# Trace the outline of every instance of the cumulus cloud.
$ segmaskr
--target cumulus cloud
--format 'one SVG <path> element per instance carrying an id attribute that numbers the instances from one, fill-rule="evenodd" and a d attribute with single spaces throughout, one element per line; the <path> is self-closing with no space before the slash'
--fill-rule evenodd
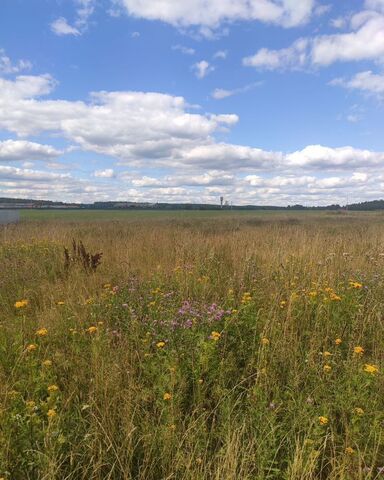
<path id="1" fill-rule="evenodd" d="M 53 33 L 54 33 L 59 36 L 64 36 L 69 35 L 78 36 L 82 33 L 76 28 L 68 24 L 67 20 L 63 17 L 59 17 L 59 18 L 52 22 L 50 26 Z"/>
<path id="2" fill-rule="evenodd" d="M 292 167 L 301 167 L 319 169 L 339 169 L 366 168 L 378 166 L 384 166 L 384 152 L 373 152 L 369 150 L 363 150 L 354 148 L 349 146 L 337 148 L 332 148 L 319 145 L 311 145 L 299 151 L 286 155 L 286 165 Z"/>
<path id="3" fill-rule="evenodd" d="M 50 24 L 52 32 L 59 36 L 64 36 L 69 35 L 78 36 L 83 34 L 87 30 L 89 18 L 93 13 L 95 8 L 94 4 L 96 0 L 73 0 L 76 6 L 75 19 L 73 25 L 69 24 L 66 18 L 60 17 L 55 20 Z"/>
<path id="4" fill-rule="evenodd" d="M 294 152 L 270 151 L 245 145 L 237 145 L 217 140 L 216 136 L 237 123 L 240 119 L 232 113 L 216 115 L 192 108 L 184 98 L 155 92 L 96 92 L 91 94 L 89 101 L 68 101 L 53 98 L 56 81 L 50 75 L 19 76 L 12 80 L 0 79 L 0 128 L 22 137 L 33 135 L 53 135 L 69 142 L 72 146 L 66 153 L 75 149 L 103 155 L 102 160 L 96 155 L 91 161 L 101 161 L 86 180 L 83 171 L 77 178 L 75 166 L 71 166 L 68 173 L 49 171 L 52 161 L 62 153 L 54 148 L 24 139 L 0 141 L 0 162 L 23 161 L 24 169 L 5 164 L 0 170 L 0 195 L 58 199 L 69 201 L 117 200 L 152 201 L 191 201 L 216 202 L 222 194 L 235 203 L 286 204 L 300 201 L 331 203 L 339 200 L 348 188 L 359 194 L 358 200 L 377 197 L 384 184 L 384 153 L 344 146 L 336 148 L 313 144 Z M 45 160 L 44 170 L 33 170 L 30 160 Z"/>
<path id="5" fill-rule="evenodd" d="M 228 52 L 225 50 L 218 50 L 213 56 L 213 58 L 218 59 L 226 59 L 227 57 Z"/>
<path id="6" fill-rule="evenodd" d="M 190 113 L 185 98 L 151 92 L 99 92 L 91 94 L 91 103 L 44 99 L 43 96 L 53 91 L 54 81 L 50 76 L 18 77 L 13 81 L 0 79 L 0 127 L 22 136 L 43 133 L 58 133 L 83 149 L 116 157 L 123 162 L 137 163 L 148 162 L 171 164 L 177 162 L 185 150 L 214 142 L 212 135 L 219 129 L 233 125 L 239 120 L 234 114 L 220 115 Z"/>
<path id="7" fill-rule="evenodd" d="M 208 62 L 206 60 L 202 60 L 202 61 L 195 63 L 192 68 L 195 72 L 196 77 L 200 79 L 202 79 L 206 77 L 209 73 L 213 72 L 215 68 Z"/>
<path id="8" fill-rule="evenodd" d="M 172 50 L 176 51 L 180 51 L 182 54 L 187 55 L 192 55 L 196 54 L 195 49 L 181 45 L 174 45 L 173 47 L 172 45 Z"/>
<path id="9" fill-rule="evenodd" d="M 348 32 L 329 35 L 320 35 L 309 38 L 302 38 L 294 42 L 291 46 L 278 50 L 272 50 L 265 48 L 261 48 L 253 55 L 243 58 L 243 65 L 262 69 L 272 70 L 297 69 L 319 67 L 325 67 L 337 62 L 348 62 L 366 60 L 382 61 L 384 54 L 384 11 L 380 8 L 381 2 L 366 2 L 367 9 L 359 12 L 352 16 L 348 22 Z M 333 26 L 342 26 L 341 21 L 335 20 Z"/>
<path id="10" fill-rule="evenodd" d="M 7 140 L 3 141 L 0 141 L 0 162 L 18 161 L 35 160 L 41 160 L 48 161 L 56 158 L 62 154 L 62 152 L 50 146 L 22 140 Z"/>
<path id="11" fill-rule="evenodd" d="M 211 95 L 213 99 L 219 100 L 250 91 L 262 85 L 262 82 L 254 82 L 254 83 L 247 85 L 243 87 L 237 88 L 230 90 L 225 89 L 217 88 L 213 91 Z"/>
<path id="12" fill-rule="evenodd" d="M 358 90 L 366 93 L 375 95 L 381 98 L 384 98 L 384 74 L 375 74 L 371 71 L 366 71 L 358 73 L 350 79 L 340 78 L 336 78 L 329 83 L 334 86 L 340 86 L 352 90 Z"/>
<path id="13" fill-rule="evenodd" d="M 195 26 L 200 27 L 203 34 L 209 35 L 212 29 L 216 29 L 224 23 L 239 21 L 257 21 L 290 27 L 298 26 L 308 21 L 315 7 L 315 0 L 240 0 L 234 1 L 210 0 L 185 0 L 177 2 L 173 0 L 148 0 L 144 2 L 140 0 L 119 0 L 120 4 L 126 9 L 127 13 L 133 16 L 150 20 L 159 20 L 177 27 L 188 27 Z"/>
<path id="14" fill-rule="evenodd" d="M 100 178 L 113 178 L 115 175 L 115 173 L 113 169 L 105 169 L 103 170 L 98 170 L 94 172 L 94 176 Z"/>
<path id="15" fill-rule="evenodd" d="M 290 47 L 279 50 L 270 50 L 266 48 L 260 49 L 256 54 L 243 59 L 243 65 L 258 68 L 270 70 L 291 68 L 296 69 L 302 68 L 307 65 L 308 55 L 309 39 L 302 38 L 294 42 Z"/>
<path id="16" fill-rule="evenodd" d="M 5 50 L 0 48 L 0 75 L 15 74 L 25 70 L 31 70 L 32 66 L 31 62 L 26 60 L 20 60 L 16 62 L 12 62 L 10 58 L 6 55 Z"/>

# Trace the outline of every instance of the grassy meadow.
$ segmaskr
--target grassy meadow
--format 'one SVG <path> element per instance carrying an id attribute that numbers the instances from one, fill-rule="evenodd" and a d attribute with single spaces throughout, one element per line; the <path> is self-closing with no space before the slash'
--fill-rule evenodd
<path id="1" fill-rule="evenodd" d="M 0 228 L 0 480 L 351 480 L 384 478 L 384 214 L 374 213 L 215 212 L 32 212 L 23 212 L 20 224 Z M 101 264 L 92 270 L 84 258 L 102 251 Z M 86 252 L 72 251 L 72 240 L 83 243 Z"/>

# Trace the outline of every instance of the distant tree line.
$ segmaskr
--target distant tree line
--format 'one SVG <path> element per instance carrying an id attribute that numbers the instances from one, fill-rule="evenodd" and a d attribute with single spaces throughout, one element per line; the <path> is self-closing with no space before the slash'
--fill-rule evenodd
<path id="1" fill-rule="evenodd" d="M 341 207 L 338 203 L 325 206 L 304 206 L 300 204 L 288 205 L 287 207 L 270 205 L 266 206 L 249 205 L 241 206 L 234 205 L 179 203 L 162 203 L 109 201 L 107 202 L 95 202 L 90 204 L 82 203 L 69 203 L 46 200 L 21 199 L 13 198 L 0 198 L 0 208 L 30 208 L 85 209 L 108 209 L 163 210 L 271 210 L 282 211 L 286 210 L 290 211 L 311 210 L 344 211 L 348 210 L 353 211 L 365 211 L 384 210 L 384 200 L 378 200 L 356 203 Z"/>

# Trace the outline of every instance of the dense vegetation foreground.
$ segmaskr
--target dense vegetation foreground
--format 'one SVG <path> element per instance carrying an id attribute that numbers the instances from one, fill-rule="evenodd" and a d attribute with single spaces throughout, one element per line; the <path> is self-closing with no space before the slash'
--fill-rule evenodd
<path id="1" fill-rule="evenodd" d="M 380 214 L 275 214 L 213 215 L 129 217 L 114 221 L 90 219 L 75 221 L 36 218 L 0 229 L 0 480 L 241 480 L 384 479 L 384 319 L 384 217 Z"/>

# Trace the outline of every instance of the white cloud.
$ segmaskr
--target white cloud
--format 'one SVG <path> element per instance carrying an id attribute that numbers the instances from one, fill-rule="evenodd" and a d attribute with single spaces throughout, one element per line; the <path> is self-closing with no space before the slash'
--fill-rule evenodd
<path id="1" fill-rule="evenodd" d="M 381 98 L 382 96 L 384 99 L 384 74 L 375 74 L 371 71 L 363 71 L 365 72 L 360 72 L 350 79 L 337 78 L 331 81 L 330 84 L 336 86 L 341 86 L 348 89 L 355 90 L 359 90 L 366 93 L 376 95 Z"/>
<path id="2" fill-rule="evenodd" d="M 338 18 L 331 19 L 330 24 L 333 28 L 340 29 L 345 28 L 347 25 L 347 19 L 344 17 L 336 17 Z"/>
<path id="3" fill-rule="evenodd" d="M 192 67 L 195 72 L 195 74 L 197 78 L 202 79 L 206 77 L 209 73 L 213 72 L 215 68 L 208 62 L 204 60 L 201 61 L 196 63 Z"/>
<path id="4" fill-rule="evenodd" d="M 377 11 L 377 5 L 371 2 L 371 9 L 375 6 L 376 10 L 364 10 L 352 16 L 349 21 L 349 32 L 329 35 L 320 35 L 310 38 L 302 38 L 294 42 L 291 46 L 278 50 L 272 50 L 265 48 L 261 48 L 254 55 L 243 58 L 244 65 L 262 69 L 274 70 L 279 69 L 300 69 L 314 67 L 325 67 L 337 62 L 346 62 L 367 60 L 382 61 L 384 57 L 384 12 Z M 338 19 L 333 21 L 334 26 L 342 26 L 342 22 Z"/>
<path id="5" fill-rule="evenodd" d="M 299 151 L 286 155 L 285 165 L 289 167 L 298 167 L 316 169 L 339 169 L 368 168 L 378 166 L 384 166 L 384 152 L 374 152 L 367 150 L 356 149 L 350 146 L 337 148 L 332 148 L 319 145 L 311 145 Z"/>
<path id="6" fill-rule="evenodd" d="M 0 141 L 0 162 L 35 160 L 51 160 L 61 155 L 62 152 L 48 145 L 43 145 L 38 143 L 21 140 L 6 140 L 4 141 Z"/>
<path id="7" fill-rule="evenodd" d="M 378 59 L 384 55 L 384 15 L 377 13 L 364 11 L 353 16 L 351 20 L 351 25 L 352 31 L 348 33 L 331 35 L 325 35 L 313 38 L 311 57 L 312 64 L 320 66 L 326 66 L 336 62 L 345 61 L 373 60 Z"/>
<path id="8" fill-rule="evenodd" d="M 213 56 L 213 58 L 218 59 L 226 59 L 227 57 L 228 52 L 225 50 L 218 50 Z"/>
<path id="9" fill-rule="evenodd" d="M 86 31 L 88 27 L 88 23 L 89 19 L 93 13 L 95 8 L 95 0 L 74 0 L 76 7 L 76 15 L 73 26 L 69 24 L 66 18 L 60 17 L 51 23 L 51 28 L 52 32 L 59 36 L 72 35 L 77 36 L 81 35 Z"/>
<path id="10" fill-rule="evenodd" d="M 77 36 L 81 35 L 80 31 L 76 28 L 68 24 L 67 20 L 64 17 L 60 17 L 51 23 L 51 28 L 52 32 L 59 36 L 72 35 Z"/>
<path id="11" fill-rule="evenodd" d="M 356 114 L 350 114 L 346 116 L 348 122 L 353 123 L 357 123 L 361 121 L 362 117 L 360 115 Z"/>
<path id="12" fill-rule="evenodd" d="M 178 27 L 188 27 L 193 26 L 202 27 L 202 32 L 207 34 L 224 23 L 238 21 L 258 21 L 290 27 L 302 24 L 308 21 L 315 6 L 315 0 L 238 0 L 234 1 L 212 0 L 184 0 L 176 2 L 172 0 L 145 0 L 120 0 L 121 5 L 125 7 L 129 15 L 150 20 L 159 20 Z"/>
<path id="13" fill-rule="evenodd" d="M 18 77 L 13 81 L 0 79 L 0 127 L 23 136 L 41 133 L 58 133 L 83 149 L 116 157 L 125 162 L 141 162 L 174 163 L 184 150 L 213 142 L 212 135 L 220 128 L 229 127 L 238 121 L 237 115 L 218 115 L 190 113 L 185 100 L 181 97 L 149 92 L 100 92 L 91 94 L 91 103 L 43 99 L 44 94 L 51 93 L 55 83 L 50 76 Z"/>
<path id="14" fill-rule="evenodd" d="M 69 174 L 47 172 L 45 171 L 39 171 L 9 166 L 4 166 L 0 165 L 0 180 L 12 180 L 41 181 L 64 180 L 71 178 Z"/>
<path id="15" fill-rule="evenodd" d="M 0 75 L 15 74 L 25 70 L 31 70 L 32 66 L 31 62 L 24 60 L 20 60 L 14 64 L 11 60 L 5 53 L 4 49 L 0 49 Z"/>
<path id="16" fill-rule="evenodd" d="M 196 54 L 195 49 L 181 45 L 174 45 L 173 47 L 172 45 L 172 50 L 176 51 L 180 51 L 182 54 L 187 55 L 192 55 Z"/>
<path id="17" fill-rule="evenodd" d="M 278 165 L 282 159 L 282 154 L 279 152 L 270 152 L 255 148 L 244 146 L 221 143 L 217 143 L 208 145 L 198 146 L 184 152 L 181 160 L 183 164 L 200 168 L 229 170 L 234 169 L 244 169 L 248 168 L 255 169 L 272 169 Z"/>
<path id="18" fill-rule="evenodd" d="M 225 89 L 217 88 L 213 91 L 211 95 L 214 99 L 219 100 L 233 96 L 239 94 L 247 92 L 262 85 L 262 82 L 257 82 L 238 88 L 230 90 Z"/>
<path id="19" fill-rule="evenodd" d="M 260 49 L 255 55 L 243 58 L 243 65 L 248 66 L 270 70 L 291 68 L 296 69 L 304 67 L 306 65 L 308 56 L 308 49 L 309 43 L 307 39 L 303 38 L 296 41 L 288 48 L 277 50 L 269 50 L 265 48 Z"/>
<path id="20" fill-rule="evenodd" d="M 92 173 L 85 179 L 83 166 L 67 166 L 71 173 L 38 170 L 8 166 L 0 169 L 0 194 L 4 196 L 21 196 L 78 201 L 110 200 L 163 201 L 192 201 L 217 202 L 221 194 L 235 203 L 284 204 L 300 202 L 331 203 L 341 200 L 349 188 L 358 196 L 358 200 L 378 197 L 384 186 L 384 153 L 345 146 L 334 148 L 318 145 L 310 145 L 295 152 L 270 151 L 245 145 L 235 145 L 224 141 L 219 143 L 214 137 L 225 128 L 229 129 L 240 120 L 235 114 L 209 114 L 192 108 L 184 98 L 151 92 L 98 92 L 91 94 L 90 101 L 69 101 L 52 99 L 55 82 L 49 75 L 36 76 L 20 76 L 13 80 L 0 79 L 0 128 L 21 136 L 49 134 L 71 142 L 73 155 L 76 149 L 103 155 L 102 159 L 96 155 L 92 156 Z M 52 162 L 61 152 L 48 145 L 43 145 L 24 139 L 0 141 L 0 159 L 9 162 L 19 160 L 27 167 L 32 167 L 30 161 L 45 160 L 44 170 L 51 169 Z M 76 171 L 81 167 L 81 178 L 76 178 Z M 128 172 L 120 173 L 126 164 Z M 104 155 L 110 156 L 109 164 Z M 359 112 L 351 110 L 351 115 Z"/>
<path id="21" fill-rule="evenodd" d="M 113 169 L 105 169 L 103 170 L 98 170 L 94 172 L 94 176 L 100 178 L 113 178 L 115 175 L 115 173 Z"/>

